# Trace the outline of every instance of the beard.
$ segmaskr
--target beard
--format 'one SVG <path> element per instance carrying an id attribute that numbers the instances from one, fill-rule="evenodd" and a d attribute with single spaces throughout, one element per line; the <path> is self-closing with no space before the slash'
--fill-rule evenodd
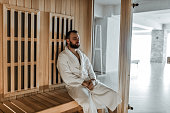
<path id="1" fill-rule="evenodd" d="M 76 49 L 77 49 L 81 46 L 79 45 L 73 44 L 70 40 L 70 47 Z"/>

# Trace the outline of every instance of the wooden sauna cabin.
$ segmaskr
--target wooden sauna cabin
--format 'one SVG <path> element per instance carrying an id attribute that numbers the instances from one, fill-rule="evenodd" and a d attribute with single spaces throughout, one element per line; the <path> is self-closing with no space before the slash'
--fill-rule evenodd
<path id="1" fill-rule="evenodd" d="M 52 112 L 67 112 L 69 113 L 74 112 L 81 111 L 81 107 L 77 105 L 77 103 L 70 98 L 65 90 L 64 85 L 58 72 L 56 68 L 56 60 L 59 53 L 64 50 L 65 42 L 64 38 L 67 31 L 74 29 L 78 30 L 81 37 L 81 48 L 91 59 L 91 45 L 92 29 L 93 7 L 93 0 L 0 0 L 0 113 L 4 112 L 7 113 L 15 112 L 19 113 L 26 112 L 45 112 L 43 113 Z"/>

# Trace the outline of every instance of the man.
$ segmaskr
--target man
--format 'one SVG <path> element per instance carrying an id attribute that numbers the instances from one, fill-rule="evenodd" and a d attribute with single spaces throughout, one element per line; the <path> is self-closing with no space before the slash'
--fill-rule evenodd
<path id="1" fill-rule="evenodd" d="M 57 63 L 57 67 L 61 76 L 63 80 L 66 84 L 66 87 L 70 96 L 80 105 L 83 107 L 83 112 L 86 113 L 97 113 L 97 109 L 101 109 L 105 108 L 105 106 L 109 108 L 112 112 L 117 106 L 117 105 L 121 103 L 121 100 L 119 95 L 114 91 L 108 87 L 97 80 L 96 81 L 96 76 L 94 72 L 91 64 L 87 56 L 84 54 L 78 49 L 80 45 L 80 39 L 79 35 L 77 31 L 73 30 L 74 31 L 70 31 L 66 34 L 66 38 L 67 46 L 64 51 L 62 51 L 59 55 Z"/>

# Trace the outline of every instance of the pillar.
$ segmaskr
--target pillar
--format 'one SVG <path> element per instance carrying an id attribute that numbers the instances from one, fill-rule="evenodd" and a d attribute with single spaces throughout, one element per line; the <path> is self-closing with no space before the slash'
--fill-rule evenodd
<path id="1" fill-rule="evenodd" d="M 152 32 L 152 36 L 151 51 L 151 55 L 150 62 L 153 63 L 165 63 L 166 59 L 166 49 L 167 45 L 166 47 L 167 43 L 167 32 L 163 30 L 153 30 Z"/>

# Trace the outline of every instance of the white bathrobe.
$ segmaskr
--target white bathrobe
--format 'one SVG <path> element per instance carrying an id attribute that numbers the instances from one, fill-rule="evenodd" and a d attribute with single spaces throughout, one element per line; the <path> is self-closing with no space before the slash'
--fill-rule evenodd
<path id="1" fill-rule="evenodd" d="M 93 90 L 90 90 L 84 86 L 80 85 L 82 84 L 84 80 L 96 79 L 96 76 L 94 72 L 91 64 L 87 56 L 84 54 L 78 49 L 77 51 L 80 57 L 80 63 L 77 57 L 66 47 L 65 50 L 60 53 L 58 59 L 57 63 L 57 67 L 61 76 L 63 80 L 66 84 L 66 87 L 70 96 L 80 105 L 83 107 L 83 112 L 86 113 L 97 113 L 97 109 L 100 109 L 105 108 L 106 105 L 110 110 L 114 111 L 114 110 L 117 106 L 117 105 L 121 103 L 121 99 L 119 95 L 114 91 L 110 88 L 100 82 L 96 80 L 96 84 Z"/>

